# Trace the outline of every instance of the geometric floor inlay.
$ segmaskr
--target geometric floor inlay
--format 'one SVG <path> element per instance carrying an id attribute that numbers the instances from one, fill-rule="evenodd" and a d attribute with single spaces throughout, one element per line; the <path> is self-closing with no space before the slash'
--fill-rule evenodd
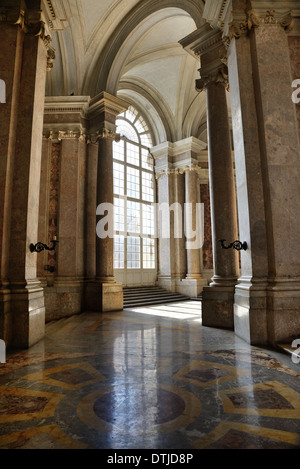
<path id="1" fill-rule="evenodd" d="M 300 371 L 279 357 L 246 345 L 228 331 L 215 331 L 211 328 L 203 328 L 199 322 L 191 319 L 180 321 L 158 315 L 158 306 L 153 317 L 128 311 L 103 314 L 87 313 L 67 320 L 63 329 L 57 334 L 58 325 L 51 325 L 52 333 L 37 354 L 17 353 L 15 363 L 12 356 L 8 361 L 6 374 L 1 367 L 0 382 L 0 449 L 63 449 L 148 449 L 152 450 L 201 449 L 300 449 Z M 188 307 L 184 303 L 175 305 L 177 312 Z M 197 311 L 198 303 L 191 306 Z"/>

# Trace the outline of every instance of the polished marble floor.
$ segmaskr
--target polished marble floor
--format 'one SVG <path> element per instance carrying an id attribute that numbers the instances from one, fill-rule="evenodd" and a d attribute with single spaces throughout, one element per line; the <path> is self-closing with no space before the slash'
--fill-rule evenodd
<path id="1" fill-rule="evenodd" d="M 290 355 L 272 350 L 250 346 L 231 331 L 203 327 L 201 323 L 201 304 L 197 300 L 104 314 L 86 313 L 47 324 L 45 339 L 28 350 L 8 353 L 6 363 L 0 365 L 0 449 L 98 449 L 205 449 L 300 449 L 300 364 L 293 362 Z"/>

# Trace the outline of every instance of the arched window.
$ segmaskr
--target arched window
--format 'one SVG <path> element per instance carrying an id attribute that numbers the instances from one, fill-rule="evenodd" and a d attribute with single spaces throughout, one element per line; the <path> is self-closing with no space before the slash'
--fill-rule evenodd
<path id="1" fill-rule="evenodd" d="M 119 278 L 124 285 L 129 284 L 149 283 L 149 272 L 154 272 L 156 268 L 155 216 L 154 210 L 155 194 L 155 182 L 153 161 L 149 152 L 152 142 L 150 131 L 144 119 L 132 106 L 128 110 L 118 116 L 116 122 L 116 132 L 121 136 L 120 141 L 113 143 L 114 189 L 114 221 L 115 225 L 114 248 L 114 269 L 120 272 Z M 147 275 L 146 283 L 142 281 L 143 272 Z"/>

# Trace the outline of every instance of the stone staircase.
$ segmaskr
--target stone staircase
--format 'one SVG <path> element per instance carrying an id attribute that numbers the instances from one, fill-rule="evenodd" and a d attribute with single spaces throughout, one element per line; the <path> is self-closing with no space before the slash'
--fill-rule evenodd
<path id="1" fill-rule="evenodd" d="M 124 308 L 127 308 L 139 306 L 148 306 L 152 305 L 159 304 L 189 300 L 190 298 L 186 296 L 176 293 L 170 292 L 159 287 L 153 286 L 146 286 L 144 287 L 124 287 L 123 290 L 124 304 Z"/>

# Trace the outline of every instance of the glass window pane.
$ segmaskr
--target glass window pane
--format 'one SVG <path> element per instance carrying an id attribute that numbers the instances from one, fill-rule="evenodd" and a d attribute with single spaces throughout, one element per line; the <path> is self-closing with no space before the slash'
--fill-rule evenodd
<path id="1" fill-rule="evenodd" d="M 130 107 L 129 107 L 125 114 L 127 119 L 133 123 L 135 121 L 137 114 L 137 112 L 134 108 Z"/>
<path id="2" fill-rule="evenodd" d="M 142 148 L 141 152 L 142 164 L 143 169 L 150 170 L 148 171 L 153 171 L 153 159 L 148 150 L 143 148 Z"/>
<path id="3" fill-rule="evenodd" d="M 116 133 L 120 134 L 121 136 L 138 143 L 139 141 L 138 135 L 136 131 L 132 125 L 127 121 L 122 119 L 117 119 L 116 122 Z"/>
<path id="4" fill-rule="evenodd" d="M 127 196 L 130 197 L 138 199 L 140 198 L 140 173 L 138 169 L 130 168 L 132 167 L 127 167 Z"/>
<path id="5" fill-rule="evenodd" d="M 141 144 L 150 148 L 151 146 L 152 148 L 152 140 L 150 136 L 151 135 L 147 133 L 145 134 L 140 134 Z"/>
<path id="6" fill-rule="evenodd" d="M 136 145 L 129 143 L 127 143 L 126 146 L 126 162 L 133 165 L 138 166 L 140 165 L 139 156 L 139 147 Z"/>
<path id="7" fill-rule="evenodd" d="M 153 174 L 146 172 L 142 171 L 142 199 L 146 201 L 153 202 L 154 202 L 154 198 L 153 181 Z"/>
<path id="8" fill-rule="evenodd" d="M 121 231 L 123 232 L 125 228 L 124 221 L 124 199 L 116 198 L 114 198 L 114 230 L 117 231 Z"/>
<path id="9" fill-rule="evenodd" d="M 113 165 L 113 180 L 114 190 L 114 194 L 123 195 L 124 195 L 124 165 L 114 162 Z"/>
<path id="10" fill-rule="evenodd" d="M 143 268 L 147 269 L 148 268 L 154 269 L 155 267 L 155 244 L 154 239 L 147 238 L 143 238 Z"/>
<path id="11" fill-rule="evenodd" d="M 124 161 L 124 140 L 120 140 L 119 142 L 113 141 L 113 158 L 122 161 Z"/>
<path id="12" fill-rule="evenodd" d="M 149 129 L 145 128 L 145 123 L 140 117 L 135 123 L 135 128 L 137 129 L 138 133 L 146 132 L 144 131 Z"/>
<path id="13" fill-rule="evenodd" d="M 140 204 L 139 202 L 129 201 L 128 199 L 127 204 L 127 232 L 132 233 L 140 233 Z"/>
<path id="14" fill-rule="evenodd" d="M 150 235 L 154 236 L 155 232 L 154 215 L 154 209 L 153 205 L 142 204 L 142 216 L 143 230 L 142 228 L 143 235 Z"/>
<path id="15" fill-rule="evenodd" d="M 124 269 L 125 265 L 124 259 L 125 257 L 124 244 L 124 236 L 115 235 L 114 238 L 114 268 L 119 269 Z"/>
<path id="16" fill-rule="evenodd" d="M 136 269 L 140 268 L 140 238 L 138 237 L 128 237 L 127 240 L 127 268 L 130 269 Z"/>

